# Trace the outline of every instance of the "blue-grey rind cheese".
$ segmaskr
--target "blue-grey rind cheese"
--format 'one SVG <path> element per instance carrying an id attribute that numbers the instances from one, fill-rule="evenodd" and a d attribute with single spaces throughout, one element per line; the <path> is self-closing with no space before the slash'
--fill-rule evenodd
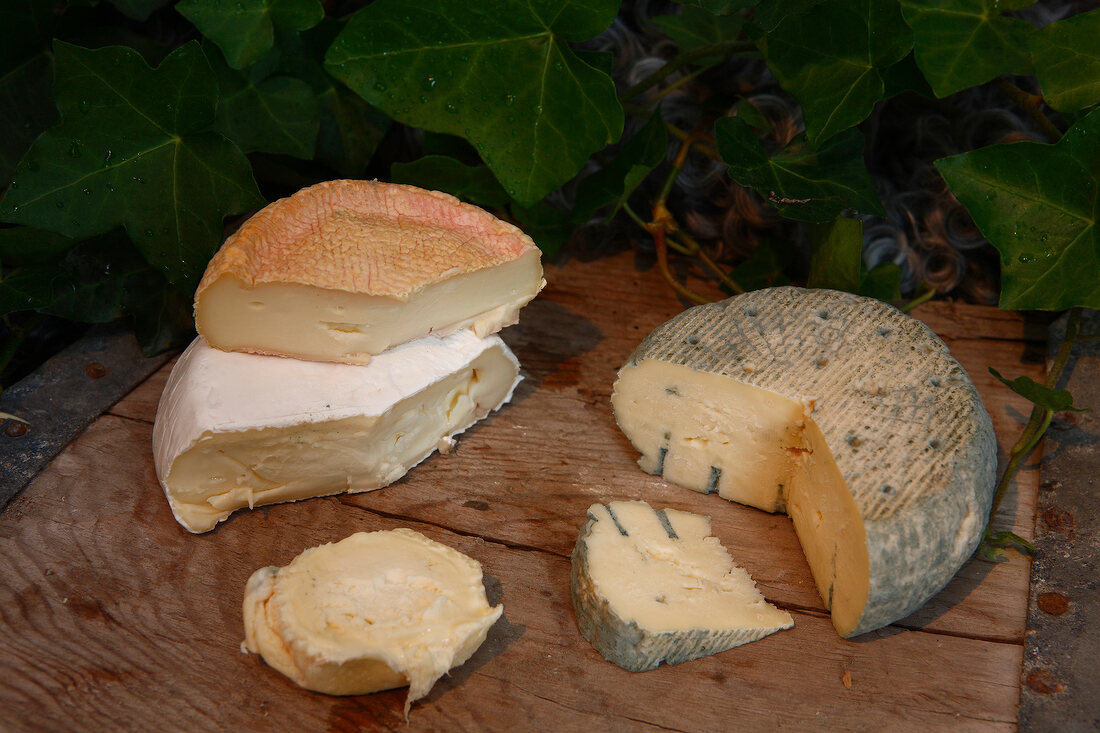
<path id="1" fill-rule="evenodd" d="M 793 626 L 790 614 L 767 603 L 745 570 L 737 567 L 716 538 L 710 535 L 709 517 L 670 509 L 657 511 L 644 502 L 619 502 L 591 505 L 572 554 L 571 593 L 578 627 L 584 637 L 608 660 L 630 671 L 647 671 L 663 663 L 676 664 L 721 652 Z"/>
<path id="2" fill-rule="evenodd" d="M 989 513 L 996 473 L 996 443 L 991 421 L 967 373 L 928 326 L 877 300 L 834 291 L 784 287 L 758 291 L 690 309 L 655 329 L 633 352 L 619 374 L 612 400 L 617 422 L 641 453 L 641 467 L 674 483 L 767 510 L 790 513 L 821 594 L 841 635 L 851 636 L 885 626 L 913 612 L 943 587 L 975 550 Z"/>

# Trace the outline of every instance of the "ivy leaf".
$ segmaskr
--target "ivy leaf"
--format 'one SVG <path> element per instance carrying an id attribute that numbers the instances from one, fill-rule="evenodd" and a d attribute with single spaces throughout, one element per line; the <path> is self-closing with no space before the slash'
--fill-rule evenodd
<path id="1" fill-rule="evenodd" d="M 757 4 L 758 0 L 675 0 L 680 4 L 686 7 L 697 7 L 719 16 L 725 16 L 743 9 L 751 8 Z"/>
<path id="2" fill-rule="evenodd" d="M 1100 233 L 1096 224 L 1100 200 L 1100 109 L 1079 120 L 1056 145 L 1028 142 L 994 145 L 939 160 L 934 164 L 988 241 L 1000 252 L 1002 287 L 999 307 L 1006 310 L 1061 310 L 1075 306 L 1100 308 Z"/>
<path id="3" fill-rule="evenodd" d="M 211 45 L 203 48 L 218 81 L 220 91 L 215 129 L 234 142 L 244 153 L 257 152 L 288 155 L 305 159 L 313 159 L 320 123 L 318 102 L 310 85 L 301 79 L 280 75 L 263 78 L 263 74 L 239 72 L 229 67 L 219 51 Z"/>
<path id="4" fill-rule="evenodd" d="M 715 124 L 718 151 L 729 167 L 730 176 L 739 183 L 754 188 L 784 216 L 802 221 L 817 222 L 833 220 L 843 209 L 852 208 L 861 212 L 885 215 L 863 161 L 864 138 L 858 130 L 850 129 L 831 138 L 816 149 L 799 139 L 769 158 L 764 146 L 745 122 L 737 118 L 721 118 Z"/>
<path id="5" fill-rule="evenodd" d="M 813 251 L 807 283 L 808 288 L 825 288 L 855 293 L 859 291 L 860 283 L 862 243 L 862 220 L 840 216 L 830 223 L 811 225 L 809 231 Z"/>
<path id="6" fill-rule="evenodd" d="M 570 239 L 575 223 L 569 215 L 541 200 L 528 208 L 514 203 L 511 207 L 511 213 L 518 226 L 534 240 L 543 254 L 544 258 L 551 258 L 557 255 L 561 248 Z"/>
<path id="7" fill-rule="evenodd" d="M 674 40 L 681 52 L 709 46 L 725 41 L 736 39 L 741 32 L 745 18 L 740 14 L 728 15 L 716 15 L 712 12 L 696 7 L 686 6 L 679 15 L 664 15 L 651 17 L 651 21 L 658 25 L 668 36 Z M 712 63 L 720 62 L 721 58 L 713 58 Z"/>
<path id="8" fill-rule="evenodd" d="M 493 208 L 506 206 L 511 200 L 487 167 L 467 165 L 451 157 L 440 155 L 429 155 L 408 163 L 396 163 L 391 166 L 391 179 L 396 182 L 408 184 L 431 190 L 440 190 L 482 207 Z"/>
<path id="9" fill-rule="evenodd" d="M 859 294 L 886 302 L 896 301 L 902 298 L 900 286 L 902 272 L 900 266 L 892 262 L 884 262 L 869 270 L 861 268 L 859 288 Z"/>
<path id="10" fill-rule="evenodd" d="M 222 50 L 229 65 L 236 69 L 244 69 L 262 58 L 273 47 L 275 26 L 295 30 L 305 30 L 319 23 L 324 16 L 324 9 L 318 0 L 188 0 L 183 0 L 176 5 L 176 10 L 194 24 L 202 33 Z"/>
<path id="11" fill-rule="evenodd" d="M 606 0 L 584 3 L 561 0 L 533 4 L 517 0 L 471 3 L 466 0 L 378 0 L 355 14 L 327 52 L 326 63 L 330 73 L 399 122 L 429 130 L 461 136 L 472 143 L 514 200 L 531 205 L 574 176 L 592 153 L 619 139 L 624 122 L 612 79 L 576 56 L 568 42 L 586 40 L 606 28 L 615 17 L 619 3 Z"/>
<path id="12" fill-rule="evenodd" d="M 0 316 L 28 310 L 34 310 L 46 306 L 51 300 L 54 280 L 58 275 L 55 269 L 42 266 L 16 268 L 8 275 L 0 278 Z"/>
<path id="13" fill-rule="evenodd" d="M 668 151 L 668 134 L 659 110 L 650 117 L 646 124 L 633 135 L 612 161 L 599 170 L 580 181 L 577 188 L 575 214 L 583 220 L 602 207 L 612 205 L 608 219 L 613 217 L 650 173 L 665 159 Z"/>
<path id="14" fill-rule="evenodd" d="M 1036 75 L 1042 87 L 1044 100 L 1052 107 L 1063 112 L 1072 112 L 1100 103 L 1100 8 L 1052 23 L 1036 31 L 1031 37 L 1030 49 Z"/>
<path id="15" fill-rule="evenodd" d="M 789 16 L 798 15 L 826 0 L 761 0 L 753 13 L 753 22 L 755 26 L 767 31 L 771 31 Z"/>
<path id="16" fill-rule="evenodd" d="M 990 373 L 1014 392 L 1024 397 L 1039 407 L 1053 412 L 1068 411 L 1078 412 L 1091 411 L 1087 408 L 1078 408 L 1073 406 L 1073 395 L 1067 390 L 1059 390 L 1048 387 L 1026 376 L 1018 377 L 1011 381 L 1004 377 L 994 367 L 988 367 Z"/>
<path id="17" fill-rule="evenodd" d="M 984 83 L 1002 74 L 1030 74 L 1031 66 L 1027 50 L 1029 37 L 1035 28 L 1021 19 L 1002 16 L 1001 11 L 1020 9 L 1033 4 L 1034 0 L 948 0 L 936 3 L 901 0 L 902 12 L 913 33 L 915 60 L 937 96 L 941 98 Z"/>
<path id="18" fill-rule="evenodd" d="M 55 262 L 65 254 L 76 242 L 72 239 L 56 233 L 30 227 L 0 227 L 0 262 L 7 266 L 15 266 L 39 264 Z"/>
<path id="19" fill-rule="evenodd" d="M 192 298 L 171 287 L 162 279 L 136 294 L 130 306 L 130 316 L 133 321 L 135 334 L 144 353 L 149 356 L 182 346 L 189 342 L 195 335 Z"/>
<path id="20" fill-rule="evenodd" d="M 791 258 L 790 247 L 781 247 L 774 240 L 766 239 L 755 248 L 747 259 L 740 263 L 730 274 L 731 278 L 746 291 L 788 285 L 790 281 L 786 274 Z"/>
<path id="21" fill-rule="evenodd" d="M 796 14 L 789 15 L 764 36 L 757 35 L 757 43 L 779 83 L 798 100 L 804 112 L 807 136 L 811 142 L 820 142 L 864 120 L 884 94 L 883 72 L 907 55 L 912 46 L 912 35 L 895 2 L 882 2 L 878 0 L 828 0 Z"/>
<path id="22" fill-rule="evenodd" d="M 124 46 L 90 50 L 59 42 L 55 43 L 55 97 L 63 121 L 40 136 L 18 166 L 7 194 L 0 202 L 0 218 L 83 239 L 123 225 L 141 253 L 177 286 L 193 287 L 222 238 L 222 221 L 227 214 L 245 212 L 263 205 L 246 157 L 229 141 L 208 129 L 214 120 L 218 84 L 197 42 L 188 43 L 170 54 L 157 69 L 150 68 L 135 51 Z"/>
<path id="23" fill-rule="evenodd" d="M 50 90 L 50 83 L 52 76 L 52 61 L 46 54 L 40 54 L 0 76 L 0 182 L 8 181 L 16 166 L 35 138 L 43 131 L 57 122 L 58 118 Z"/>

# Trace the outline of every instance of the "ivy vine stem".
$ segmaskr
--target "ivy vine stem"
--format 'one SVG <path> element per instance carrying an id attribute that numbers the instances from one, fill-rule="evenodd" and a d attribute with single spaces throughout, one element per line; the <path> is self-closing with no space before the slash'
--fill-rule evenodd
<path id="1" fill-rule="evenodd" d="M 1038 126 L 1050 143 L 1057 143 L 1061 138 L 1063 133 L 1043 112 L 1040 108 L 1043 102 L 1041 97 L 1029 93 L 1014 84 L 1005 77 L 997 77 L 995 81 L 998 88 Z"/>
<path id="2" fill-rule="evenodd" d="M 989 540 L 993 521 L 997 511 L 1010 485 L 1018 472 L 1020 464 L 1027 458 L 1036 447 L 1048 428 L 1053 418 L 1054 411 L 1036 405 L 1033 409 L 1028 422 L 1025 426 L 1022 434 L 1010 451 L 1008 463 L 996 486 L 987 526 L 983 535 L 983 543 Z M 1065 335 L 1045 380 L 1045 386 L 1053 389 L 1058 384 L 1077 338 L 1083 309 L 1077 307 L 1070 310 Z"/>

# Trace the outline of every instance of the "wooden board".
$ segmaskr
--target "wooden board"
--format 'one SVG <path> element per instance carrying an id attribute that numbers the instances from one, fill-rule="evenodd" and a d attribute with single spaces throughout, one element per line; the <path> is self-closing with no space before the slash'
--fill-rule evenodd
<path id="1" fill-rule="evenodd" d="M 209 534 L 191 535 L 174 522 L 154 476 L 150 450 L 153 417 L 167 366 L 89 427 L 0 516 L 0 714 L 5 728 L 32 729 L 351 730 L 768 730 L 798 728 L 995 730 L 1015 727 L 1027 599 L 1028 562 L 1017 555 L 996 566 L 973 559 L 926 607 L 891 627 L 847 641 L 835 635 L 788 520 L 682 489 L 640 471 L 633 448 L 613 423 L 608 400 L 617 368 L 646 332 L 683 308 L 654 271 L 638 268 L 631 254 L 548 270 L 548 287 L 506 334 L 527 376 L 511 404 L 461 436 L 452 455 L 432 457 L 396 484 L 374 492 L 317 499 L 238 513 Z M 305 548 L 364 531 L 408 526 L 471 555 L 484 565 L 490 602 L 504 602 L 504 615 L 476 655 L 413 706 L 408 728 L 402 714 L 405 690 L 338 699 L 301 690 L 253 655 L 241 653 L 241 603 L 245 580 L 256 567 L 285 564 Z M 637 675 L 604 661 L 577 632 L 568 595 L 569 554 L 590 503 L 633 498 L 712 515 L 715 533 L 771 601 L 793 612 L 796 628 L 715 656 Z M 1028 405 L 989 375 L 987 368 L 1042 378 L 1042 351 L 1018 317 L 992 309 L 928 303 L 917 314 L 945 337 L 982 392 L 1005 453 L 1029 413 Z M 999 526 L 1032 536 L 1038 471 L 1024 470 L 1000 511 Z"/>

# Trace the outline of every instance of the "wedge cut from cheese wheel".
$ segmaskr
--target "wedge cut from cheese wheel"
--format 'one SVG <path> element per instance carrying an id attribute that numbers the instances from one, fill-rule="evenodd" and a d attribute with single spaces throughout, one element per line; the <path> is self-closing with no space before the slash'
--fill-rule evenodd
<path id="1" fill-rule="evenodd" d="M 520 229 L 449 195 L 401 185 L 367 181 L 339 180 L 318 184 L 269 205 L 244 223 L 213 257 L 195 294 L 195 317 L 198 332 L 215 348 L 323 361 L 364 363 L 388 348 L 428 334 L 443 335 L 467 327 L 484 337 L 518 321 L 519 310 L 544 287 L 539 249 Z"/>
<path id="2" fill-rule="evenodd" d="M 389 350 L 367 365 L 313 362 L 215 350 L 198 337 L 175 363 L 159 404 L 152 437 L 157 474 L 176 519 L 191 532 L 207 532 L 237 509 L 343 492 L 365 492 L 393 483 L 442 444 L 507 401 L 519 380 L 517 359 L 497 335 L 481 339 L 468 330 L 444 338 L 426 337 Z"/>
<path id="3" fill-rule="evenodd" d="M 660 663 L 675 664 L 724 651 L 794 626 L 790 614 L 767 603 L 746 571 L 735 564 L 716 538 L 711 536 L 709 517 L 670 509 L 656 510 L 642 501 L 591 505 L 572 555 L 571 589 L 575 615 L 582 634 L 605 658 L 632 672 L 656 668 Z"/>
<path id="4" fill-rule="evenodd" d="M 687 310 L 655 330 L 637 348 L 620 371 L 611 401 L 618 424 L 641 453 L 640 466 L 675 483 L 769 511 L 789 513 L 820 593 L 840 634 L 847 637 L 882 627 L 911 613 L 944 586 L 975 550 L 990 510 L 996 469 L 996 442 L 989 417 L 966 373 L 928 326 L 879 301 L 833 291 L 774 287 Z"/>
<path id="5" fill-rule="evenodd" d="M 338 542 L 305 550 L 284 568 L 266 567 L 253 572 L 246 585 L 243 607 L 246 650 L 262 655 L 265 662 L 306 689 L 334 695 L 364 694 L 410 685 L 405 705 L 406 716 L 412 702 L 426 695 L 439 677 L 467 660 L 483 643 L 490 628 L 502 614 L 503 606 L 489 607 L 478 561 L 407 528 L 393 530 L 357 533 Z"/>

